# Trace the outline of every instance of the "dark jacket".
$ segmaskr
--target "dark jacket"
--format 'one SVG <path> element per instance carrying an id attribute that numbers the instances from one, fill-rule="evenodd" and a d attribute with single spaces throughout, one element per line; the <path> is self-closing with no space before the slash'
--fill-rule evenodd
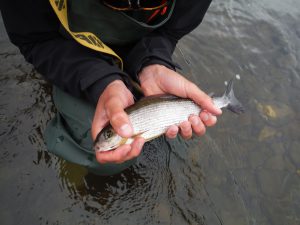
<path id="1" fill-rule="evenodd" d="M 60 28 L 60 24 L 48 0 L 28 0 L 24 1 L 14 0 L 1 0 L 0 6 L 1 12 L 7 32 L 12 43 L 18 46 L 25 59 L 29 62 L 48 80 L 70 94 L 77 97 L 85 97 L 95 104 L 105 87 L 111 82 L 116 79 L 127 80 L 128 76 L 136 77 L 137 73 L 146 65 L 155 64 L 159 64 L 164 65 L 170 68 L 176 68 L 171 58 L 173 52 L 178 40 L 198 26 L 201 22 L 210 4 L 211 0 L 177 0 L 174 11 L 168 22 L 148 35 L 144 37 L 134 44 L 120 47 L 110 46 L 113 50 L 123 58 L 125 71 L 121 71 L 114 61 L 111 56 L 94 51 L 82 46 L 72 39 L 68 39 L 61 35 Z"/>

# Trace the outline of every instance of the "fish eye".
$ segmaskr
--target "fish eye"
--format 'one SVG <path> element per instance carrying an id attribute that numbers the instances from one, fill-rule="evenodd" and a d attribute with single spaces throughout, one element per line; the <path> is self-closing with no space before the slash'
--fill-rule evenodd
<path id="1" fill-rule="evenodd" d="M 113 136 L 113 132 L 112 129 L 108 129 L 105 133 L 104 135 L 105 139 L 108 139 L 112 137 Z"/>

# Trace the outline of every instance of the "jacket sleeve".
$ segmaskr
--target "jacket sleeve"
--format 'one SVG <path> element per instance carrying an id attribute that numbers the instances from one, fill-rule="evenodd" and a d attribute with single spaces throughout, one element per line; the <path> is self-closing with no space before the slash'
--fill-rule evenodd
<path id="1" fill-rule="evenodd" d="M 48 1 L 37 0 L 33 0 L 28 3 L 28 1 L 9 0 L 5 0 L 1 2 L 1 12 L 5 26 L 11 42 L 17 46 L 27 61 L 31 63 L 45 78 L 63 90 L 77 97 L 87 97 L 92 103 L 97 103 L 98 98 L 106 86 L 112 81 L 117 79 L 126 80 L 128 76 L 118 68 L 111 56 L 91 50 L 82 46 L 72 39 L 67 39 L 59 33 L 60 24 Z"/>
<path id="2" fill-rule="evenodd" d="M 172 61 L 172 55 L 178 41 L 185 35 L 189 33 L 201 23 L 206 12 L 212 0 L 191 0 L 187 1 L 183 0 L 177 0 L 172 16 L 163 26 L 144 37 L 139 41 L 129 53 L 125 61 L 128 73 L 137 81 L 138 81 L 137 75 L 143 67 L 153 64 L 160 64 L 166 66 L 171 69 L 175 70 L 175 68 L 179 66 Z"/>

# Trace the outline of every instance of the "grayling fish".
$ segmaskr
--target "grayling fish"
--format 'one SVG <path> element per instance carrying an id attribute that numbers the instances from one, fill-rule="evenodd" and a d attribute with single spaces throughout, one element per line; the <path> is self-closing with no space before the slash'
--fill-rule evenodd
<path id="1" fill-rule="evenodd" d="M 133 127 L 134 133 L 131 138 L 124 138 L 115 133 L 113 129 L 110 125 L 106 126 L 98 135 L 94 143 L 94 151 L 107 151 L 112 150 L 124 144 L 131 144 L 135 137 L 139 136 L 144 138 L 146 142 L 164 134 L 170 125 L 179 125 L 182 121 L 187 121 L 190 115 L 199 115 L 201 108 L 191 100 L 170 95 L 161 95 L 159 96 L 152 96 L 144 98 L 139 101 L 125 110 L 127 112 Z M 233 78 L 228 84 L 225 92 L 222 97 L 213 97 L 213 104 L 219 108 L 223 108 L 225 107 L 231 111 L 238 114 L 244 112 L 244 108 L 234 95 L 233 88 Z"/>

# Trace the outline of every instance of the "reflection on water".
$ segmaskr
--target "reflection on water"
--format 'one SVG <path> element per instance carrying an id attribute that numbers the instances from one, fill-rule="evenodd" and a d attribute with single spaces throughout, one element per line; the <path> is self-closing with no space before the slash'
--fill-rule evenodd
<path id="1" fill-rule="evenodd" d="M 0 20 L 0 123 L 0 190 L 2 202 L 0 209 L 1 224 L 202 224 L 241 224 L 295 225 L 300 223 L 300 120 L 299 116 L 300 106 L 300 68 L 298 63 L 300 56 L 300 25 L 300 3 L 296 0 L 278 1 L 214 1 L 202 25 L 196 30 L 181 41 L 173 58 L 183 66 L 183 73 L 206 91 L 218 94 L 224 90 L 224 81 L 239 73 L 241 79 L 235 83 L 235 93 L 246 108 L 246 113 L 240 117 L 225 110 L 216 127 L 209 129 L 205 137 L 193 139 L 187 142 L 179 138 L 175 140 L 158 139 L 146 145 L 136 165 L 116 176 L 100 177 L 88 173 L 86 169 L 57 158 L 46 151 L 43 139 L 43 130 L 55 111 L 51 99 L 51 89 L 23 59 L 15 47 L 9 44 Z"/>

